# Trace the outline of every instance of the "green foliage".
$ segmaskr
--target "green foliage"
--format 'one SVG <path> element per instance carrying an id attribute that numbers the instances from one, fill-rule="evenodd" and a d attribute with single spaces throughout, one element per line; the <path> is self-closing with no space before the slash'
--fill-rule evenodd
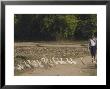
<path id="1" fill-rule="evenodd" d="M 95 14 L 87 15 L 89 14 L 85 15 L 79 15 L 77 16 L 79 21 L 77 25 L 77 27 L 75 31 L 75 38 L 78 39 L 87 39 L 91 37 L 91 35 L 95 34 L 96 36 L 97 32 L 97 16 Z"/>
<path id="2" fill-rule="evenodd" d="M 14 16 L 14 21 L 15 37 L 15 41 L 18 40 L 23 41 L 28 40 L 26 41 L 35 40 L 59 40 L 76 39 L 87 39 L 92 34 L 96 34 L 97 32 L 97 15 L 95 14 L 74 14 L 76 15 L 70 14 L 17 14 L 15 15 Z"/>

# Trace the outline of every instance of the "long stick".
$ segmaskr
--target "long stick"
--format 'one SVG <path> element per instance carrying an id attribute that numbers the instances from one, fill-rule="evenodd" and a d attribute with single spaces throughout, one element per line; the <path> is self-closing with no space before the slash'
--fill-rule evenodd
<path id="1" fill-rule="evenodd" d="M 83 65 L 85 65 L 85 63 L 83 61 L 83 57 L 80 58 L 80 59 Z"/>

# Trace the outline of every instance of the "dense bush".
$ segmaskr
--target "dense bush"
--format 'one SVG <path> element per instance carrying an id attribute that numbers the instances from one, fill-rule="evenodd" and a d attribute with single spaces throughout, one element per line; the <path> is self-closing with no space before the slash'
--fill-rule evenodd
<path id="1" fill-rule="evenodd" d="M 63 14 L 15 14 L 14 17 L 14 31 L 15 41 L 43 41 L 60 40 L 67 40 L 82 39 L 86 40 L 87 39 L 93 34 L 97 34 L 97 15 L 95 14 Z"/>

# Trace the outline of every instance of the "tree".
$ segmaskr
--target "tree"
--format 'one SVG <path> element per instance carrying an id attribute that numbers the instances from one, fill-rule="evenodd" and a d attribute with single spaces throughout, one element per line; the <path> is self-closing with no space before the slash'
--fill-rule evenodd
<path id="1" fill-rule="evenodd" d="M 74 41 L 74 37 L 76 39 L 88 39 L 91 34 L 97 34 L 97 15 L 95 14 L 15 14 L 14 17 L 14 29 L 15 35 L 14 33 L 15 39 L 15 41 L 19 40 L 20 41 L 31 41 L 31 40 L 35 41 L 40 40 L 46 41 L 53 40 L 68 40 L 73 39 Z"/>
<path id="2" fill-rule="evenodd" d="M 89 14 L 91 15 L 88 14 L 86 15 L 77 15 L 78 21 L 79 19 L 77 26 L 77 27 L 75 31 L 75 38 L 78 39 L 86 39 L 90 38 L 91 35 L 96 34 L 97 34 L 97 15 L 95 14 Z"/>

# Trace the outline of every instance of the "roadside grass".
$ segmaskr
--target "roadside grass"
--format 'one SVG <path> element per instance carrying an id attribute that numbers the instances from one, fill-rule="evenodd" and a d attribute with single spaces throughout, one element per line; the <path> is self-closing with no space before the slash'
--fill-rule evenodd
<path id="1" fill-rule="evenodd" d="M 67 45 L 74 44 L 72 45 L 79 44 L 83 44 L 81 45 L 86 44 L 89 42 L 86 40 L 79 40 L 81 41 L 73 40 L 75 41 L 71 40 L 63 40 L 61 41 L 25 41 L 27 42 L 21 41 L 15 41 L 15 44 L 20 44 L 18 43 L 26 44 L 24 43 L 29 44 L 33 44 L 31 43 L 37 44 L 35 43 L 44 44 L 56 44 Z"/>

